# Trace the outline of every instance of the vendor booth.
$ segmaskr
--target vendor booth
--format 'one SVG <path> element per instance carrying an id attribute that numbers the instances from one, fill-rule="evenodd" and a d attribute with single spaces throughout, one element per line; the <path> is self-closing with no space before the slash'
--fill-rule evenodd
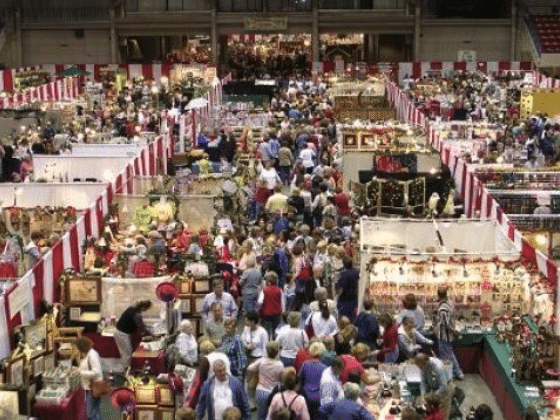
<path id="1" fill-rule="evenodd" d="M 99 182 L 74 182 L 62 183 L 58 182 L 36 183 L 0 183 L 0 203 L 5 206 L 12 205 L 22 207 L 32 208 L 38 206 L 63 207 L 71 206 L 79 209 L 83 209 L 89 206 L 94 199 L 101 193 L 106 184 Z"/>
<path id="2" fill-rule="evenodd" d="M 506 419 L 521 419 L 527 406 L 540 398 L 538 393 L 526 392 L 525 387 L 540 381 L 539 369 L 556 369 L 558 362 L 558 343 L 550 338 L 550 344 L 539 349 L 535 358 L 529 361 L 519 349 L 523 345 L 518 339 L 519 329 L 530 331 L 527 342 L 534 342 L 552 337 L 552 327 L 555 317 L 555 291 L 537 271 L 524 265 L 519 252 L 493 221 L 425 221 L 363 218 L 360 224 L 361 256 L 361 292 L 374 299 L 379 311 L 393 314 L 401 310 L 401 298 L 412 292 L 426 313 L 425 335 L 431 336 L 432 323 L 430 315 L 437 307 L 437 289 L 445 285 L 456 312 L 456 328 L 461 332 L 454 342 L 455 352 L 464 372 L 479 372 L 491 388 Z"/>
<path id="3" fill-rule="evenodd" d="M 99 182 L 104 181 L 108 182 L 113 180 L 132 159 L 128 156 L 107 156 L 103 157 L 97 156 L 48 155 L 33 155 L 34 177 L 35 181 L 43 180 L 45 181 L 58 180 L 62 182 L 78 181 Z"/>

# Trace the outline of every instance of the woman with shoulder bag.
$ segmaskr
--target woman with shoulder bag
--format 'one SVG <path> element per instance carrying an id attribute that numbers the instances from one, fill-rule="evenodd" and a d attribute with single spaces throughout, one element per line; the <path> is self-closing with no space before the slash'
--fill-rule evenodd
<path id="1" fill-rule="evenodd" d="M 86 393 L 87 415 L 88 420 L 100 420 L 100 404 L 102 396 L 108 394 L 109 390 L 108 386 L 101 386 L 103 377 L 99 353 L 93 349 L 93 341 L 86 337 L 77 337 L 73 344 L 80 355 L 80 359 L 78 367 L 79 373 L 81 377 L 81 384 Z"/>

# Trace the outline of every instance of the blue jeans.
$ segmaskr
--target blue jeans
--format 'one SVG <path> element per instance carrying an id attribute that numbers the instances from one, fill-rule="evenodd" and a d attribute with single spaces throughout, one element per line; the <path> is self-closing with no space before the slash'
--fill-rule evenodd
<path id="1" fill-rule="evenodd" d="M 288 185 L 289 183 L 290 174 L 291 168 L 290 166 L 279 166 L 278 173 L 279 176 L 283 183 L 283 184 Z"/>
<path id="2" fill-rule="evenodd" d="M 399 350 L 398 345 L 397 347 L 394 351 L 385 353 L 385 363 L 396 363 L 398 359 L 399 355 Z"/>
<path id="3" fill-rule="evenodd" d="M 86 390 L 86 396 L 87 416 L 88 420 L 100 420 L 100 408 L 101 398 L 94 398 L 91 390 Z"/>
<path id="4" fill-rule="evenodd" d="M 243 313 L 246 314 L 249 312 L 255 312 L 256 310 L 257 302 L 258 298 L 258 294 L 252 293 L 243 296 Z"/>
<path id="5" fill-rule="evenodd" d="M 268 412 L 268 407 L 267 402 L 270 392 L 261 389 L 257 389 L 256 392 L 257 415 L 257 420 L 266 420 Z"/>
<path id="6" fill-rule="evenodd" d="M 267 332 L 269 336 L 269 340 L 273 340 L 275 336 L 276 329 L 277 329 L 280 323 L 280 316 L 262 316 L 261 324 L 262 326 Z"/>
<path id="7" fill-rule="evenodd" d="M 295 362 L 295 358 L 292 358 L 280 356 L 280 359 L 285 367 L 293 367 Z"/>
<path id="8" fill-rule="evenodd" d="M 456 358 L 453 348 L 452 343 L 447 341 L 439 340 L 438 343 L 438 351 L 440 359 L 448 360 L 452 363 L 453 367 L 453 375 L 457 376 L 462 374 L 462 371 Z"/>

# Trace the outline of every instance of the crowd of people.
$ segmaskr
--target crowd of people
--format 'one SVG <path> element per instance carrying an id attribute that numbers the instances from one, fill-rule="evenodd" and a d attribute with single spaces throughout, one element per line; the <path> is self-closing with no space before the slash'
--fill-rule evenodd
<path id="1" fill-rule="evenodd" d="M 187 320 L 182 321 L 175 341 L 168 349 L 170 369 L 179 364 L 197 368 L 197 375 L 191 386 L 184 390 L 183 408 L 177 411 L 176 419 L 248 419 L 255 415 L 259 420 L 344 418 L 349 415 L 355 419 L 372 420 L 363 390 L 378 387 L 382 378 L 373 367 L 381 364 L 413 363 L 421 370 L 424 411 L 402 407 L 401 419 L 448 419 L 456 392 L 455 382 L 465 377 L 453 352 L 452 343 L 456 337 L 454 308 L 444 287 L 438 290 L 439 306 L 433 331 L 425 330 L 425 315 L 414 294 L 407 295 L 400 314 L 377 313 L 375 295 L 359 296 L 360 271 L 356 268 L 358 240 L 356 230 L 358 215 L 353 209 L 351 196 L 342 190 L 343 175 L 340 170 L 339 135 L 326 85 L 293 80 L 272 99 L 270 113 L 274 115 L 263 139 L 244 145 L 232 145 L 226 131 L 218 133 L 218 151 L 215 157 L 236 166 L 239 151 L 250 153 L 257 162 L 255 175 L 248 186 L 249 196 L 243 224 L 216 231 L 214 237 L 193 235 L 175 220 L 178 230 L 161 245 L 182 244 L 182 252 L 203 254 L 202 250 L 211 247 L 214 262 L 234 267 L 233 272 L 219 272 L 212 277 L 212 292 L 206 296 L 200 313 L 203 323 L 201 337 L 196 337 L 192 323 Z M 131 335 L 137 332 L 150 333 L 142 321 L 142 312 L 150 307 L 141 302 L 125 312 L 118 321 L 116 338 L 124 367 L 128 366 L 132 352 Z M 211 142 L 205 132 L 198 139 L 198 146 L 206 152 Z M 483 406 L 476 420 L 492 419 Z M 452 376 L 444 364 L 445 359 L 453 365 Z M 135 242 L 136 250 L 144 244 Z"/>
<path id="2" fill-rule="evenodd" d="M 413 81 L 406 77 L 402 85 L 417 105 L 431 118 L 445 117 L 452 121 L 484 121 L 501 126 L 496 139 L 489 142 L 488 147 L 479 151 L 476 156 L 466 152 L 463 157 L 469 162 L 498 163 L 510 164 L 519 161 L 528 169 L 533 169 L 557 165 L 560 158 L 560 122 L 545 113 L 537 112 L 529 118 L 521 118 L 520 113 L 521 88 L 532 86 L 521 73 L 503 75 L 494 77 L 475 73 L 455 73 L 450 75 L 438 75 Z M 448 108 L 448 116 L 443 115 L 444 103 Z"/>
<path id="3" fill-rule="evenodd" d="M 358 268 L 358 224 L 360 213 L 352 204 L 352 195 L 344 191 L 341 164 L 341 135 L 326 82 L 292 78 L 277 91 L 266 111 L 271 118 L 263 137 L 238 144 L 226 129 L 213 134 L 206 128 L 196 140 L 206 159 L 225 162 L 235 171 L 240 154 L 249 154 L 255 163 L 255 171 L 249 179 L 243 222 L 226 229 L 193 231 L 173 213 L 163 223 L 155 217 L 142 231 L 118 232 L 118 212 L 110 212 L 101 238 L 86 245 L 84 267 L 88 271 L 101 270 L 104 275 L 145 276 L 146 262 L 151 264 L 151 274 L 164 272 L 172 275 L 182 269 L 175 256 L 187 254 L 198 260 L 211 258 L 214 263 L 233 267 L 233 271 L 220 271 L 212 276 L 212 291 L 206 296 L 200 313 L 203 323 L 200 338 L 189 320 L 182 321 L 173 343 L 167 349 L 171 369 L 180 363 L 198 370 L 192 385 L 184 391 L 183 407 L 176 412 L 176 419 L 209 419 L 310 420 L 351 418 L 369 420 L 374 418 L 367 408 L 368 390 L 378 387 L 383 377 L 374 369 L 381 364 L 413 363 L 421 372 L 422 409 L 401 406 L 401 420 L 449 419 L 457 391 L 456 382 L 465 378 L 452 348 L 456 334 L 454 309 L 444 287 L 437 290 L 438 310 L 433 314 L 425 314 L 413 293 L 406 296 L 399 314 L 377 312 L 375 295 L 359 295 L 360 272 Z M 97 105 L 82 128 L 66 132 L 86 143 L 89 133 L 107 132 L 132 139 L 140 131 L 157 131 L 157 114 L 148 85 L 131 86 L 113 97 L 111 111 Z M 5 145 L 1 178 L 15 181 L 21 169 L 13 160 L 23 156 L 27 146 L 36 154 L 54 146 L 55 129 L 47 124 L 30 138 L 26 133 L 15 139 L 15 148 Z M 129 366 L 133 350 L 132 337 L 135 333 L 151 334 L 141 315 L 152 307 L 147 300 L 125 310 L 116 325 L 115 338 L 124 368 Z M 99 356 L 88 339 L 78 339 L 75 346 L 83 358 L 79 365 L 88 397 L 88 419 L 99 420 L 99 400 L 92 396 L 89 380 L 100 377 Z M 482 82 L 479 89 L 474 77 L 465 81 L 462 77 L 452 81 L 450 90 L 475 114 L 482 105 L 488 113 L 488 103 L 479 98 L 503 97 Z M 558 135 L 558 127 L 548 127 L 542 117 L 526 124 L 526 130 L 539 139 Z M 514 105 L 505 97 L 508 116 L 499 121 L 514 128 L 504 131 L 504 142 L 517 141 Z M 284 69 L 271 57 L 265 61 L 234 60 L 245 64 L 239 68 L 239 78 L 248 65 L 252 74 L 257 66 L 275 68 L 282 77 Z M 173 113 L 180 108 L 184 98 L 180 91 L 162 92 L 161 102 Z M 484 404 L 475 411 L 475 420 L 492 420 L 492 412 Z M 425 101 L 411 82 L 409 86 L 417 101 Z M 433 330 L 426 329 L 425 317 L 434 317 Z M 120 272 L 122 256 L 126 256 L 127 268 Z M 451 373 L 443 361 L 452 364 Z M 508 85 L 498 85 L 498 93 Z"/>
<path id="4" fill-rule="evenodd" d="M 292 48 L 288 50 L 272 49 L 265 51 L 255 51 L 253 46 L 242 43 L 235 43 L 228 46 L 228 55 L 226 64 L 234 80 L 275 79 L 282 77 L 288 77 L 294 74 L 309 75 L 311 71 L 311 64 L 307 54 L 303 48 L 297 49 Z"/>

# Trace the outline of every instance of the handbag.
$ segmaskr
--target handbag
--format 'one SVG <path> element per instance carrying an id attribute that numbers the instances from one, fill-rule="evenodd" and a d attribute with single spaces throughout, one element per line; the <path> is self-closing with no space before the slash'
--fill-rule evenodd
<path id="1" fill-rule="evenodd" d="M 91 382 L 91 389 L 93 397 L 98 398 L 100 398 L 109 394 L 111 389 L 111 385 L 110 381 L 106 380 L 96 380 L 92 379 Z M 88 360 L 88 365 L 91 370 L 91 367 L 89 359 Z"/>
<path id="2" fill-rule="evenodd" d="M 92 380 L 91 384 L 91 388 L 93 397 L 98 398 L 108 395 L 110 392 L 111 386 L 110 381 L 106 380 Z"/>

